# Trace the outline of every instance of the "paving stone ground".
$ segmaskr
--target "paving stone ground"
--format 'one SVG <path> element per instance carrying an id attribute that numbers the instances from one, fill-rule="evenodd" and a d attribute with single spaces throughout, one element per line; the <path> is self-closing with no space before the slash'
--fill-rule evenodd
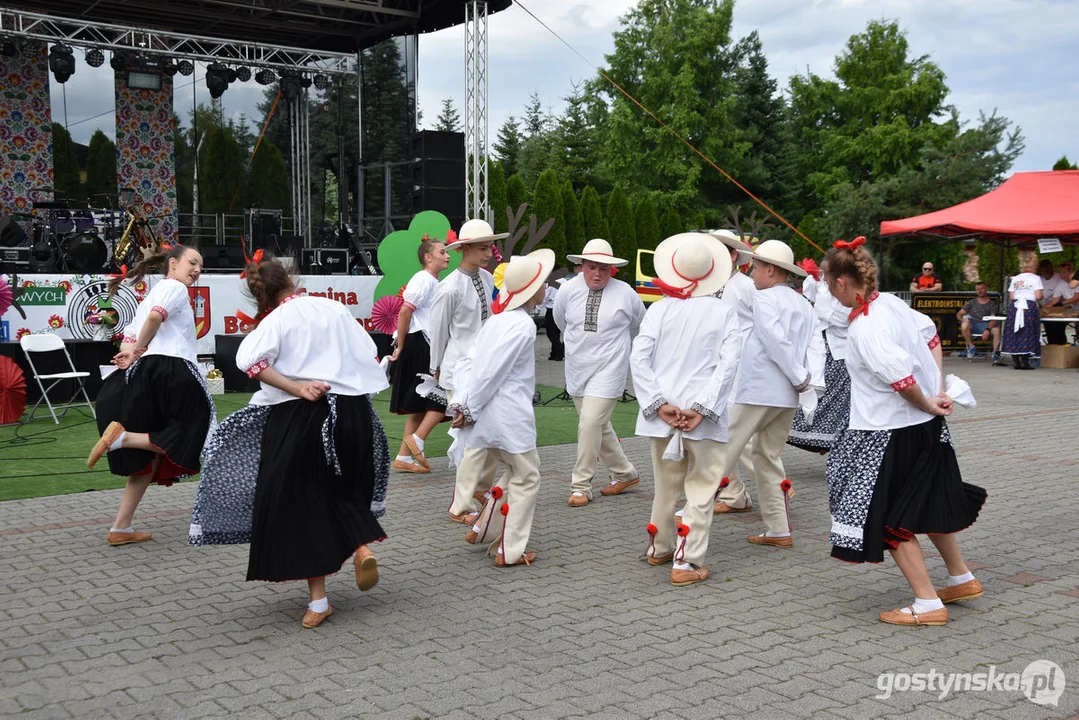
<path id="1" fill-rule="evenodd" d="M 392 476 L 385 527 L 390 538 L 376 548 L 382 570 L 380 585 L 361 595 L 346 571 L 327 581 L 335 614 L 315 631 L 300 628 L 307 590 L 303 583 L 246 583 L 247 546 L 194 548 L 185 545 L 194 484 L 149 490 L 136 526 L 155 533 L 152 542 L 113 549 L 103 542 L 119 490 L 0 503 L 0 716 L 156 718 L 249 717 L 396 718 L 758 718 L 1065 718 L 1079 715 L 1079 405 L 1079 373 L 1061 370 L 1026 372 L 949 359 L 946 369 L 969 380 L 979 399 L 976 411 L 958 410 L 951 423 L 965 479 L 986 486 L 990 498 L 977 524 L 961 535 L 961 544 L 987 591 L 982 599 L 953 606 L 947 627 L 909 629 L 880 624 L 876 612 L 909 603 L 911 594 L 894 564 L 851 566 L 829 559 L 824 458 L 791 448 L 783 456 L 798 493 L 791 506 L 796 545 L 790 550 L 750 546 L 744 538 L 761 527 L 757 513 L 715 518 L 707 562 L 713 577 L 699 586 L 673 588 L 666 568 L 641 562 L 653 489 L 646 442 L 628 438 L 623 445 L 644 476 L 637 490 L 575 510 L 566 505 L 573 447 L 542 448 L 543 479 L 531 544 L 540 556 L 532 568 L 497 569 L 445 516 L 453 478 L 440 459 L 429 476 Z M 1034 660 L 1053 661 L 1068 679 L 1058 705 L 1037 706 L 1018 691 L 898 691 L 883 699 L 881 673 L 923 673 L 1020 673 Z M 540 381 L 560 385 L 561 364 L 546 362 L 546 340 L 537 344 Z M 938 582 L 946 576 L 939 558 L 927 561 Z"/>

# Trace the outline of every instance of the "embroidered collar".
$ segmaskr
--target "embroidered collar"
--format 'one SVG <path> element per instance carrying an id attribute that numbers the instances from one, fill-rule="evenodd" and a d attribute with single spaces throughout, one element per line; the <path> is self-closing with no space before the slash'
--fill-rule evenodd
<path id="1" fill-rule="evenodd" d="M 305 297 L 305 293 L 296 292 L 284 298 L 278 303 L 278 307 L 286 303 L 298 298 Z"/>
<path id="2" fill-rule="evenodd" d="M 479 269 L 475 271 L 470 272 L 460 266 L 455 269 L 468 277 L 472 278 L 476 278 L 480 276 Z"/>

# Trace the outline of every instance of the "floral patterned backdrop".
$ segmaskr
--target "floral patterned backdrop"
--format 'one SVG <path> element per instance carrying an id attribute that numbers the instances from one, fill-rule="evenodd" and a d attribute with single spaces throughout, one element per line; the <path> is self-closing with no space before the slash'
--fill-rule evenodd
<path id="1" fill-rule="evenodd" d="M 137 205 L 142 216 L 148 219 L 159 241 L 176 243 L 178 224 L 174 157 L 173 88 L 172 79 L 164 76 L 160 90 L 138 90 L 128 88 L 122 76 L 118 75 L 115 82 L 116 94 L 116 121 L 117 177 L 119 188 L 131 188 L 136 191 Z"/>
<path id="2" fill-rule="evenodd" d="M 32 189 L 52 186 L 52 148 L 49 79 L 46 45 L 23 41 L 16 57 L 0 56 L 0 213 L 29 214 L 33 198 L 40 200 L 51 197 L 51 193 L 30 195 Z"/>

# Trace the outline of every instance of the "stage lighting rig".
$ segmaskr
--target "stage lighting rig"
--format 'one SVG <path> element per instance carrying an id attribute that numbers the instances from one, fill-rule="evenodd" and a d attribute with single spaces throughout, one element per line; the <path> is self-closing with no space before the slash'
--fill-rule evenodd
<path id="1" fill-rule="evenodd" d="M 255 79 L 258 84 L 265 86 L 273 84 L 276 78 L 273 72 L 265 68 L 259 70 L 255 75 Z"/>
<path id="2" fill-rule="evenodd" d="M 92 48 L 86 51 L 85 58 L 87 65 L 94 68 L 100 67 L 104 64 L 105 58 L 104 54 L 99 48 Z"/>
<path id="3" fill-rule="evenodd" d="M 219 63 L 216 62 L 208 66 L 205 78 L 206 85 L 210 95 L 214 99 L 220 98 L 229 85 L 229 72 L 235 73 Z"/>
<path id="4" fill-rule="evenodd" d="M 18 53 L 18 47 L 14 39 L 6 36 L 0 38 L 0 56 L 9 57 L 16 57 Z"/>
<path id="5" fill-rule="evenodd" d="M 236 69 L 236 76 L 238 80 L 242 82 L 246 82 L 250 80 L 252 76 L 251 69 L 245 66 L 242 66 Z"/>
<path id="6" fill-rule="evenodd" d="M 122 53 L 113 51 L 110 61 L 110 67 L 117 72 L 121 72 L 126 69 L 128 64 L 126 55 Z"/>
<path id="7" fill-rule="evenodd" d="M 177 63 L 177 70 L 181 75 L 186 77 L 191 76 L 194 72 L 194 65 L 190 60 L 184 59 Z"/>
<path id="8" fill-rule="evenodd" d="M 56 44 L 50 49 L 49 58 L 49 67 L 55 78 L 61 84 L 65 83 L 75 73 L 75 59 L 72 50 L 69 46 L 61 44 Z"/>
<path id="9" fill-rule="evenodd" d="M 311 86 L 311 79 L 294 71 L 282 71 L 280 74 L 280 89 L 282 94 L 287 102 L 291 102 L 297 99 L 301 95 L 303 90 Z"/>
<path id="10" fill-rule="evenodd" d="M 321 74 L 317 74 L 314 76 L 313 83 L 317 90 L 324 90 L 328 87 L 330 83 L 329 78 Z"/>

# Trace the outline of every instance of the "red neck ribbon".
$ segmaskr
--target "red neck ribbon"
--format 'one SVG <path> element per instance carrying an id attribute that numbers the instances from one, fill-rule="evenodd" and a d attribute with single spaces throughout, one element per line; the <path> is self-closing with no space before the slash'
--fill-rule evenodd
<path id="1" fill-rule="evenodd" d="M 543 270 L 542 265 L 537 270 L 536 274 L 521 288 L 515 291 L 506 291 L 504 299 L 501 292 L 495 303 L 491 307 L 492 314 L 499 314 L 504 311 L 506 307 L 514 296 L 529 286 L 539 278 Z"/>
<path id="2" fill-rule="evenodd" d="M 681 274 L 674 265 L 674 257 L 677 253 L 677 250 L 671 258 L 672 271 L 680 278 L 690 284 L 680 288 L 665 282 L 659 278 L 653 278 L 652 283 L 661 290 L 664 295 L 678 299 L 688 299 L 697 288 L 700 280 L 710 275 L 714 268 L 715 262 L 713 258 L 709 271 L 703 275 L 697 278 L 689 278 Z"/>
<path id="3" fill-rule="evenodd" d="M 870 302 L 871 303 L 879 297 L 879 292 L 873 292 L 867 300 L 860 294 L 856 295 L 856 305 L 849 314 L 849 320 L 852 321 L 859 315 L 868 315 Z"/>

